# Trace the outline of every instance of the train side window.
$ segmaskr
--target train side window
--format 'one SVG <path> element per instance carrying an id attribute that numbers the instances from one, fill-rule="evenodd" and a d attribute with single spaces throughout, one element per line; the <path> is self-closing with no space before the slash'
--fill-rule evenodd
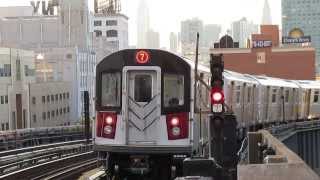
<path id="1" fill-rule="evenodd" d="M 318 103 L 319 101 L 319 91 L 315 91 L 314 94 L 314 103 Z"/>
<path id="2" fill-rule="evenodd" d="M 289 90 L 286 90 L 285 93 L 285 102 L 288 103 L 289 101 Z"/>
<path id="3" fill-rule="evenodd" d="M 173 107 L 180 106 L 184 105 L 184 76 L 182 75 L 173 75 L 165 74 L 164 77 L 164 106 L 167 107 Z"/>
<path id="4" fill-rule="evenodd" d="M 116 72 L 118 73 L 103 73 L 102 76 L 102 81 L 101 90 L 102 94 L 101 95 L 102 99 L 101 104 L 102 106 L 111 107 L 116 107 L 120 106 L 120 99 L 121 91 L 120 93 L 121 87 L 121 77 L 120 72 Z"/>
<path id="5" fill-rule="evenodd" d="M 140 75 L 136 75 L 134 81 L 134 100 L 137 102 L 150 102 L 152 98 L 152 78 L 150 75 L 144 74 L 138 74 Z"/>
<path id="6" fill-rule="evenodd" d="M 272 92 L 272 103 L 276 103 L 277 99 L 276 101 L 277 93 L 277 89 L 273 89 Z"/>
<path id="7" fill-rule="evenodd" d="M 248 87 L 247 91 L 248 95 L 247 98 L 247 102 L 250 103 L 251 101 L 251 87 Z"/>
<path id="8" fill-rule="evenodd" d="M 241 88 L 242 87 L 238 86 L 236 88 L 236 103 L 239 104 L 240 104 L 241 92 Z"/>

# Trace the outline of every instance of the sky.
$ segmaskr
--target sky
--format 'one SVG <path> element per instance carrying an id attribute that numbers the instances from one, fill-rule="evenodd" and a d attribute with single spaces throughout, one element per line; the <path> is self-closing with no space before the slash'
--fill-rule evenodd
<path id="1" fill-rule="evenodd" d="M 169 35 L 171 31 L 176 33 L 180 31 L 180 22 L 184 20 L 196 17 L 203 20 L 204 24 L 222 24 L 222 32 L 225 33 L 230 27 L 231 22 L 241 19 L 243 17 L 247 17 L 248 20 L 260 25 L 262 18 L 263 5 L 265 0 L 147 0 L 150 13 L 150 27 L 155 31 L 160 32 L 160 41 L 161 47 L 169 47 Z M 136 24 L 137 8 L 140 0 L 121 0 L 122 8 L 122 13 L 129 17 L 129 44 L 132 45 L 136 44 L 137 25 Z M 281 26 L 281 0 L 269 0 L 271 11 L 273 24 L 277 24 Z M 0 0 L 0 6 L 30 5 L 30 0 Z M 93 9 L 93 0 L 88 0 L 90 9 Z"/>

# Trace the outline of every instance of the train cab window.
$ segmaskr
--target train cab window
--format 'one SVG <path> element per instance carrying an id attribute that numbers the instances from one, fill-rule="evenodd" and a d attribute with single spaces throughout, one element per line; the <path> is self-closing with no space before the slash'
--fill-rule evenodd
<path id="1" fill-rule="evenodd" d="M 312 102 L 317 103 L 319 102 L 319 91 L 315 91 L 314 94 L 314 100 L 313 98 L 314 101 Z"/>
<path id="2" fill-rule="evenodd" d="M 277 95 L 277 89 L 273 89 L 272 92 L 272 103 L 276 103 L 277 99 L 276 101 Z"/>
<path id="3" fill-rule="evenodd" d="M 140 75 L 136 75 L 134 79 L 134 100 L 137 102 L 150 102 L 152 98 L 152 78 L 150 75 L 144 74 L 138 74 Z"/>
<path id="4" fill-rule="evenodd" d="M 121 77 L 120 72 L 116 72 L 118 73 L 106 73 L 102 74 L 102 85 L 101 89 L 102 95 L 101 93 L 102 100 L 101 104 L 102 106 L 111 107 L 116 107 L 120 106 L 120 98 L 121 92 L 120 94 L 121 86 Z"/>
<path id="5" fill-rule="evenodd" d="M 173 75 L 165 74 L 164 77 L 164 106 L 167 107 L 173 107 L 180 106 L 184 105 L 184 76 L 180 75 Z"/>

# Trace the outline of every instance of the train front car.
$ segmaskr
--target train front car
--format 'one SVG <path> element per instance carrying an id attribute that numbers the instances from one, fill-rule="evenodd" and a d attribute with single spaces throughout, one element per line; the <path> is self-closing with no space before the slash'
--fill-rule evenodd
<path id="1" fill-rule="evenodd" d="M 114 174 L 119 171 L 121 176 L 125 174 L 141 174 L 154 179 L 169 179 L 175 172 L 179 175 L 182 171 L 182 163 L 183 157 L 190 155 L 192 150 L 192 124 L 190 120 L 191 69 L 189 65 L 180 57 L 164 51 L 158 50 L 122 50 L 111 55 L 103 59 L 97 66 L 96 85 L 96 119 L 94 127 L 94 148 L 99 154 L 100 159 L 103 160 L 109 173 Z"/>

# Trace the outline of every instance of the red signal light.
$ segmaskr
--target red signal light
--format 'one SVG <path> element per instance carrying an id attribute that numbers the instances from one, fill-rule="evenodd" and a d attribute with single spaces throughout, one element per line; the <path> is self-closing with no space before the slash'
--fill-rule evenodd
<path id="1" fill-rule="evenodd" d="M 214 104 L 224 104 L 224 93 L 222 89 L 220 88 L 213 88 L 211 91 L 211 103 Z"/>
<path id="2" fill-rule="evenodd" d="M 150 58 L 150 57 L 149 53 L 143 50 L 141 50 L 137 52 L 136 55 L 136 62 L 139 64 L 145 64 L 149 62 Z"/>

